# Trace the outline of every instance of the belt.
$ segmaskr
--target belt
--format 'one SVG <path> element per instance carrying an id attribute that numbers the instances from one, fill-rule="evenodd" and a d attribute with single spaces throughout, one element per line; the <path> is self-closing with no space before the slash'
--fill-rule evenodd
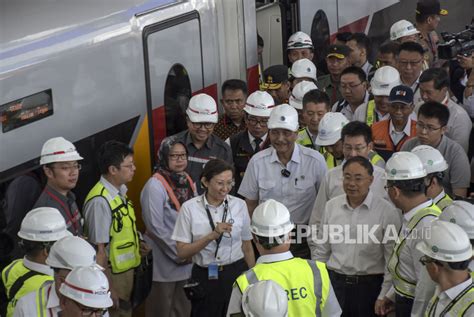
<path id="1" fill-rule="evenodd" d="M 377 282 L 381 280 L 383 280 L 383 274 L 360 275 L 346 275 L 338 273 L 332 270 L 328 270 L 331 279 L 344 282 L 346 284 L 364 284 L 368 283 Z"/>
<path id="2" fill-rule="evenodd" d="M 219 265 L 218 267 L 218 271 L 224 271 L 226 270 L 233 269 L 240 266 L 245 262 L 244 258 L 241 259 L 236 261 L 230 264 L 224 265 Z M 198 269 L 208 271 L 208 267 L 203 267 L 196 264 L 195 267 Z"/>

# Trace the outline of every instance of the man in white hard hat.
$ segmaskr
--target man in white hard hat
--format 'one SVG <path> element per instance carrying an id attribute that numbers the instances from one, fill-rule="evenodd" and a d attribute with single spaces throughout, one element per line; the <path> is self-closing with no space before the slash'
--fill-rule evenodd
<path id="1" fill-rule="evenodd" d="M 106 276 L 98 267 L 77 267 L 69 273 L 59 290 L 62 295 L 60 299 L 62 311 L 63 315 L 69 317 L 98 316 L 104 316 L 107 311 L 112 305 L 111 295 L 109 289 L 109 284 Z"/>
<path id="2" fill-rule="evenodd" d="M 42 148 L 40 162 L 43 168 L 43 171 L 47 178 L 47 183 L 40 196 L 36 202 L 33 208 L 44 207 L 50 207 L 58 209 L 65 219 L 69 231 L 75 235 L 83 235 L 83 221 L 77 205 L 75 196 L 72 191 L 76 186 L 79 176 L 79 172 L 82 166 L 77 162 L 83 159 L 79 154 L 73 144 L 62 137 L 55 137 L 45 142 Z"/>
<path id="3" fill-rule="evenodd" d="M 291 85 L 292 90 L 299 83 L 303 81 L 308 81 L 316 83 L 317 79 L 316 75 L 317 71 L 316 67 L 312 61 L 306 58 L 300 59 L 294 62 L 291 67 L 289 74 L 289 78 Z"/>
<path id="4" fill-rule="evenodd" d="M 214 127 L 218 121 L 218 115 L 216 102 L 211 96 L 202 93 L 196 95 L 191 98 L 186 112 L 186 120 L 188 129 L 172 136 L 178 142 L 185 144 L 188 151 L 188 165 L 186 171 L 195 182 L 198 193 L 202 194 L 204 190 L 200 180 L 203 167 L 210 159 L 219 158 L 232 164 L 232 155 L 230 147 L 221 139 L 213 134 Z"/>
<path id="5" fill-rule="evenodd" d="M 444 176 L 444 174 L 448 168 L 448 164 L 440 152 L 436 149 L 428 145 L 419 145 L 411 150 L 422 162 L 427 173 L 426 182 L 426 195 L 433 200 L 436 205 L 443 211 L 448 206 L 453 203 L 453 201 L 450 196 L 445 193 L 442 183 Z"/>
<path id="6" fill-rule="evenodd" d="M 318 152 L 295 143 L 298 135 L 298 115 L 295 109 L 286 103 L 277 107 L 271 112 L 268 124 L 271 147 L 260 152 L 253 156 L 249 163 L 240 187 L 238 193 L 245 198 L 251 215 L 257 205 L 269 199 L 275 199 L 285 204 L 290 211 L 292 220 L 297 225 L 307 225 L 319 186 L 327 170 L 323 157 Z M 293 244 L 292 249 L 298 255 L 309 258 L 310 254 L 305 239 L 301 239 L 301 243 Z"/>
<path id="7" fill-rule="evenodd" d="M 425 311 L 425 316 L 474 316 L 474 282 L 468 269 L 473 253 L 471 244 L 468 236 L 461 227 L 453 223 L 447 222 L 440 220 L 436 220 L 432 222 L 430 235 L 425 236 L 423 240 L 417 245 L 417 249 L 424 254 L 419 260 L 425 267 L 432 280 L 437 284 L 436 290 Z"/>
<path id="8" fill-rule="evenodd" d="M 354 156 L 343 163 L 343 186 L 345 194 L 335 197 L 327 202 L 321 227 L 317 234 L 318 241 L 312 255 L 313 259 L 326 263 L 334 290 L 344 314 L 363 317 L 375 316 L 374 309 L 377 299 L 382 300 L 391 286 L 391 277 L 386 266 L 394 246 L 397 233 L 401 225 L 401 218 L 399 213 L 393 205 L 385 199 L 374 195 L 370 188 L 373 181 L 373 166 L 366 158 L 359 156 Z M 341 229 L 339 237 L 344 237 L 341 241 L 333 229 Z M 373 232 L 370 236 L 367 232 Z M 332 238 L 328 237 L 333 234 Z"/>
<path id="9" fill-rule="evenodd" d="M 256 91 L 248 96 L 244 109 L 245 115 L 245 121 L 247 129 L 231 137 L 226 142 L 231 146 L 235 171 L 235 188 L 239 188 L 251 157 L 258 152 L 269 147 L 270 143 L 268 136 L 268 122 L 271 111 L 275 108 L 275 104 L 271 95 L 263 91 Z"/>
<path id="10" fill-rule="evenodd" d="M 98 266 L 96 263 L 96 250 L 86 241 L 79 237 L 73 236 L 69 236 L 56 241 L 51 248 L 45 263 L 50 266 L 54 271 L 54 281 L 43 284 L 41 288 L 24 296 L 17 302 L 14 314 L 14 317 L 26 317 L 38 315 L 41 316 L 56 317 L 61 310 L 59 296 L 59 290 L 66 277 L 72 269 L 79 267 Z"/>
<path id="11" fill-rule="evenodd" d="M 409 41 L 414 42 L 418 42 L 419 38 L 418 34 L 420 33 L 412 23 L 406 20 L 400 20 L 391 25 L 390 31 L 390 41 L 396 41 L 400 43 L 409 42 Z"/>
<path id="12" fill-rule="evenodd" d="M 320 150 L 320 147 L 316 143 L 320 122 L 326 113 L 330 112 L 331 108 L 329 97 L 326 93 L 318 89 L 312 89 L 305 93 L 302 99 L 302 109 L 301 118 L 304 123 L 304 127 L 299 127 L 297 143 L 315 150 Z"/>
<path id="13" fill-rule="evenodd" d="M 311 38 L 305 32 L 298 31 L 290 36 L 287 43 L 287 52 L 290 63 L 294 63 L 298 60 L 305 58 L 311 60 L 313 59 L 313 44 Z"/>
<path id="14" fill-rule="evenodd" d="M 434 284 L 423 271 L 422 265 L 417 261 L 422 255 L 416 248 L 417 243 L 421 241 L 423 234 L 428 234 L 426 229 L 430 226 L 431 221 L 440 215 L 441 211 L 425 194 L 425 178 L 427 174 L 420 159 L 414 154 L 410 152 L 397 152 L 390 159 L 385 166 L 387 181 L 386 189 L 393 204 L 403 212 L 402 225 L 395 247 L 388 263 L 388 268 L 392 276 L 393 286 L 384 299 L 379 302 L 376 308 L 379 314 L 385 314 L 388 307 L 395 303 L 395 309 L 398 316 L 420 316 L 424 313 L 426 305 L 434 290 Z"/>
<path id="15" fill-rule="evenodd" d="M 343 147 L 341 136 L 341 132 L 344 126 L 350 122 L 342 113 L 327 112 L 323 117 L 319 125 L 318 134 L 316 140 L 317 145 L 324 148 L 323 156 L 325 157 L 326 163 L 329 170 L 341 164 L 344 158 Z"/>
<path id="16" fill-rule="evenodd" d="M 21 239 L 20 243 L 25 252 L 25 257 L 14 261 L 2 271 L 2 280 L 6 293 L 8 302 L 7 311 L 5 316 L 9 317 L 13 316 L 15 306 L 19 299 L 27 294 L 40 288 L 45 282 L 53 280 L 53 270 L 46 263 L 46 259 L 48 255 L 52 244 L 56 241 L 64 237 L 71 235 L 67 230 L 66 224 L 64 219 L 60 212 L 56 209 L 48 207 L 42 207 L 31 210 L 25 217 L 22 222 L 18 235 Z"/>
<path id="17" fill-rule="evenodd" d="M 396 86 L 401 84 L 400 76 L 396 68 L 389 66 L 383 66 L 376 70 L 374 75 L 370 83 L 370 90 L 375 99 L 367 101 L 369 103 L 361 105 L 357 108 L 354 114 L 353 120 L 364 122 L 369 126 L 371 126 L 375 123 L 383 120 L 387 120 L 390 118 L 388 97 L 389 97 L 391 89 Z"/>
<path id="18" fill-rule="evenodd" d="M 367 79 L 366 74 L 360 67 L 354 66 L 350 66 L 343 70 L 340 77 L 340 81 L 339 90 L 343 97 L 343 99 L 335 103 L 332 108 L 332 112 L 341 112 L 347 117 L 349 121 L 353 121 L 354 114 L 357 108 L 367 103 L 369 99 L 369 94 L 367 90 Z"/>
<path id="19" fill-rule="evenodd" d="M 263 280 L 251 285 L 249 285 L 242 295 L 242 308 L 243 312 L 246 317 L 288 317 L 288 298 L 284 289 L 277 283 L 271 280 Z"/>
<path id="20" fill-rule="evenodd" d="M 288 316 L 340 316 L 341 310 L 330 281 L 326 267 L 324 263 L 312 260 L 305 260 L 294 256 L 290 251 L 290 234 L 294 226 L 290 218 L 290 213 L 284 205 L 272 199 L 269 199 L 257 207 L 252 215 L 251 228 L 257 248 L 261 255 L 258 259 L 256 266 L 239 276 L 235 282 L 227 314 L 228 317 L 241 311 L 242 295 L 249 286 L 263 280 L 272 280 L 279 284 L 286 292 L 288 296 Z"/>
<path id="21" fill-rule="evenodd" d="M 295 86 L 291 92 L 289 100 L 289 104 L 294 107 L 297 111 L 299 120 L 298 121 L 300 127 L 305 127 L 306 125 L 305 121 L 303 118 L 303 99 L 306 93 L 312 90 L 318 89 L 314 82 L 308 81 L 301 81 Z"/>

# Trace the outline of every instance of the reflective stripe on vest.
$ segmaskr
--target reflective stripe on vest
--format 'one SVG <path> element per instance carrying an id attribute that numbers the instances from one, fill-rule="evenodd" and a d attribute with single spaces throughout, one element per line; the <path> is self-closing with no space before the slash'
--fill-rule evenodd
<path id="1" fill-rule="evenodd" d="M 416 285 L 417 282 L 415 281 L 408 280 L 400 275 L 398 269 L 400 261 L 399 257 L 402 249 L 405 245 L 407 237 L 411 235 L 413 230 L 418 224 L 422 219 L 428 216 L 432 216 L 436 217 L 441 214 L 441 210 L 434 204 L 430 205 L 432 206 L 418 210 L 415 214 L 409 221 L 406 228 L 409 231 L 403 239 L 400 234 L 394 249 L 388 263 L 388 268 L 393 278 L 393 282 L 396 292 L 401 295 L 410 298 L 414 298 Z M 401 228 L 400 231 L 401 234 Z"/>
<path id="2" fill-rule="evenodd" d="M 449 195 L 445 194 L 445 196 L 439 200 L 436 204 L 441 210 L 444 210 L 445 208 L 453 203 L 453 201 Z"/>
<path id="3" fill-rule="evenodd" d="M 179 211 L 181 206 L 173 190 L 167 181 L 161 174 L 157 173 L 156 172 L 153 176 L 153 177 L 162 183 L 166 190 L 169 197 L 171 201 L 175 207 L 176 211 Z M 194 183 L 189 175 L 185 172 L 184 171 L 186 178 L 191 186 L 192 191 L 196 194 L 196 188 Z"/>
<path id="4" fill-rule="evenodd" d="M 51 291 L 53 286 L 53 282 L 49 281 L 46 281 L 36 292 L 36 296 L 37 316 L 40 317 L 49 317 L 47 313 L 47 304 L 49 297 Z"/>
<path id="5" fill-rule="evenodd" d="M 444 316 L 463 317 L 467 317 L 466 312 L 470 307 L 474 305 L 474 280 L 471 284 L 460 293 L 440 312 L 436 312 L 436 308 L 439 300 L 439 296 L 434 296 L 430 301 L 426 309 L 424 317 Z"/>
<path id="6" fill-rule="evenodd" d="M 368 157 L 369 160 L 374 166 L 377 165 L 378 162 L 383 162 L 385 165 L 385 162 L 383 158 L 377 153 L 374 151 L 370 151 Z"/>
<path id="7" fill-rule="evenodd" d="M 370 100 L 367 105 L 366 119 L 366 123 L 368 126 L 372 126 L 372 125 L 375 121 L 376 123 L 375 102 L 374 100 Z"/>
<path id="8" fill-rule="evenodd" d="M 113 273 L 121 273 L 136 267 L 140 264 L 141 258 L 139 252 L 139 240 L 136 228 L 136 219 L 133 207 L 131 203 L 127 198 L 125 204 L 119 194 L 112 198 L 100 180 L 91 190 L 87 196 L 85 202 L 86 205 L 92 198 L 99 197 L 103 197 L 108 203 L 111 210 L 112 222 L 109 231 L 110 238 L 109 245 L 109 259 Z"/>
<path id="9" fill-rule="evenodd" d="M 10 317 L 13 316 L 14 310 L 17 302 L 20 298 L 29 293 L 38 289 L 47 281 L 53 281 L 53 277 L 48 275 L 40 274 L 31 277 L 25 280 L 22 286 L 15 295 L 14 298 L 8 298 L 7 312 L 6 317 Z M 10 294 L 11 289 L 17 279 L 31 271 L 31 270 L 25 267 L 23 263 L 23 259 L 19 259 L 14 261 L 8 266 L 3 270 L 2 275 L 3 284 L 4 284 L 7 296 Z"/>
<path id="10" fill-rule="evenodd" d="M 272 280 L 278 283 L 286 292 L 288 296 L 288 316 L 322 316 L 321 312 L 324 310 L 329 294 L 329 290 L 330 282 L 328 273 L 324 263 L 297 258 L 293 258 L 288 260 L 269 263 L 260 263 L 237 278 L 236 283 L 242 294 L 248 286 L 262 280 Z M 309 273 L 313 275 L 313 280 L 308 278 Z"/>
<path id="11" fill-rule="evenodd" d="M 332 154 L 326 151 L 323 155 L 325 159 L 328 170 L 333 168 L 337 166 L 338 165 L 336 160 Z"/>

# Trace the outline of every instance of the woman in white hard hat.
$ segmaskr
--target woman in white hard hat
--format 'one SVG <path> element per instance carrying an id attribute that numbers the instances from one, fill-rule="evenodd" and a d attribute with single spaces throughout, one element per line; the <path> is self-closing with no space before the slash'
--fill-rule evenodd
<path id="1" fill-rule="evenodd" d="M 255 263 L 253 249 L 251 244 L 250 221 L 246 205 L 242 199 L 229 195 L 234 184 L 233 167 L 228 163 L 219 159 L 209 160 L 205 166 L 202 174 L 201 181 L 206 190 L 204 194 L 194 198 L 184 203 L 181 208 L 171 238 L 177 242 L 177 249 L 178 257 L 184 260 L 192 257 L 194 265 L 192 269 L 192 278 L 195 283 L 193 288 L 185 287 L 192 304 L 192 311 L 191 316 L 225 316 L 233 284 L 238 275 L 249 267 L 253 267 Z"/>
<path id="2" fill-rule="evenodd" d="M 176 242 L 170 239 L 181 205 L 186 201 L 194 197 L 196 193 L 195 185 L 185 170 L 187 166 L 187 151 L 184 144 L 172 138 L 166 138 L 162 143 L 158 152 L 158 167 L 156 172 L 145 185 L 141 193 L 142 218 L 147 229 L 145 239 L 152 248 L 155 261 L 153 261 L 153 283 L 151 292 L 146 301 L 147 316 L 189 316 L 190 310 L 190 303 L 186 298 L 183 289 L 185 282 L 191 275 L 191 265 L 189 260 L 182 260 L 177 257 Z"/>

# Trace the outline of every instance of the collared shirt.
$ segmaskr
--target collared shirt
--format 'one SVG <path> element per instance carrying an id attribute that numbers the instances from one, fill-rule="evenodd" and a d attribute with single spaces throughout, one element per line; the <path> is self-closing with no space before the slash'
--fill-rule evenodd
<path id="1" fill-rule="evenodd" d="M 307 224 L 310 216 L 316 194 L 327 170 L 326 164 L 322 155 L 314 150 L 295 144 L 291 159 L 285 167 L 279 160 L 276 150 L 272 147 L 266 149 L 259 152 L 253 156 L 249 163 L 240 187 L 237 193 L 250 200 L 256 200 L 261 203 L 269 199 L 274 199 L 282 203 L 289 209 L 291 216 L 291 220 L 296 224 Z M 289 177 L 284 177 L 281 171 L 286 168 L 290 173 Z"/>
<path id="2" fill-rule="evenodd" d="M 215 252 L 217 245 L 216 241 L 212 241 L 192 257 L 193 263 L 205 268 L 211 263 L 216 263 L 219 265 L 225 265 L 233 263 L 243 258 L 242 241 L 252 240 L 252 236 L 250 230 L 250 219 L 246 204 L 242 199 L 229 195 L 227 196 L 228 206 L 228 210 L 226 218 L 224 222 L 228 222 L 233 218 L 233 224 L 230 238 L 223 234 L 218 250 L 217 257 L 215 257 Z M 223 221 L 225 206 L 225 202 L 217 207 L 208 204 L 205 195 L 201 195 L 185 202 L 181 207 L 171 239 L 179 242 L 188 243 L 193 243 L 211 233 L 213 229 L 211 227 L 205 206 L 209 209 L 214 224 Z"/>
<path id="3" fill-rule="evenodd" d="M 152 176 L 145 185 L 141 193 L 140 200 L 142 211 L 142 218 L 146 227 L 147 233 L 143 236 L 147 242 L 152 248 L 154 258 L 159 260 L 153 261 L 153 281 L 164 282 L 172 282 L 185 280 L 191 276 L 192 264 L 183 265 L 181 259 L 177 255 L 176 243 L 171 237 L 178 216 L 178 212 L 174 206 L 170 205 L 170 198 L 163 184 L 159 180 Z"/>
<path id="4" fill-rule="evenodd" d="M 396 131 L 394 126 L 392 120 L 390 120 L 389 125 L 389 131 L 392 141 L 395 145 L 399 143 L 403 138 L 405 135 L 410 138 L 411 134 L 411 118 L 409 117 L 403 131 Z"/>
<path id="5" fill-rule="evenodd" d="M 44 207 L 50 207 L 58 209 L 64 218 L 65 219 L 68 231 L 75 235 L 83 235 L 83 220 L 77 206 L 76 202 L 76 198 L 74 194 L 69 190 L 66 197 L 47 184 L 44 189 L 40 196 L 36 202 L 33 208 Z"/>
<path id="6" fill-rule="evenodd" d="M 213 134 L 220 138 L 221 140 L 225 140 L 235 134 L 246 129 L 246 125 L 242 115 L 241 124 L 237 126 L 228 116 L 224 114 L 224 115 L 220 117 L 214 129 Z"/>
<path id="7" fill-rule="evenodd" d="M 356 107 L 356 110 L 353 111 L 351 105 L 345 100 L 341 101 L 343 105 L 342 109 L 338 112 L 341 112 L 349 121 L 353 121 L 354 113 L 357 109 L 363 105 L 367 105 L 367 104 L 369 100 L 369 95 L 366 91 L 365 97 L 364 95 L 364 100 L 361 104 Z M 339 102 L 337 102 L 333 104 L 332 108 L 332 112 L 337 112 L 339 104 Z"/>
<path id="8" fill-rule="evenodd" d="M 419 87 L 419 79 L 421 75 L 422 71 L 421 70 L 420 74 L 413 84 L 409 85 L 405 83 L 402 80 L 402 84 L 410 87 L 414 93 L 414 96 L 413 103 L 415 106 L 414 110 L 416 114 L 417 113 L 419 108 L 424 102 L 422 98 L 421 97 L 421 93 Z"/>
<path id="9" fill-rule="evenodd" d="M 250 143 L 253 149 L 255 150 L 257 145 L 255 141 L 256 138 L 249 132 L 247 132 L 248 134 Z M 265 135 L 261 137 L 262 142 L 258 145 L 261 147 L 265 142 L 267 138 L 268 134 L 267 132 Z"/>
<path id="10" fill-rule="evenodd" d="M 361 206 L 353 208 L 349 205 L 346 194 L 335 197 L 327 202 L 321 226 L 317 235 L 319 241 L 315 243 L 314 251 L 312 258 L 326 263 L 328 268 L 344 275 L 363 275 L 384 274 L 384 281 L 378 298 L 382 299 L 391 287 L 391 276 L 388 271 L 387 264 L 394 248 L 398 231 L 401 225 L 401 215 L 394 206 L 385 199 L 374 196 L 370 190 Z M 329 240 L 330 226 L 344 226 L 344 239 L 351 239 L 351 241 L 333 242 Z M 371 232 L 372 236 L 363 236 L 365 232 Z"/>
<path id="11" fill-rule="evenodd" d="M 23 259 L 23 264 L 27 269 L 47 275 L 52 276 L 53 276 L 54 272 L 51 268 L 50 266 L 43 264 L 31 261 L 25 256 Z"/>
<path id="12" fill-rule="evenodd" d="M 328 297 L 322 312 L 322 317 L 336 317 L 341 315 L 342 311 L 339 304 L 334 292 L 333 288 L 331 283 L 329 290 Z M 238 286 L 234 282 L 234 285 L 231 296 L 226 316 L 229 317 L 233 314 L 242 313 L 242 294 Z M 257 259 L 257 264 L 263 263 L 267 263 L 270 265 L 274 262 L 278 262 L 288 260 L 293 258 L 292 252 L 288 251 L 282 253 L 262 255 Z"/>
<path id="13" fill-rule="evenodd" d="M 460 144 L 466 153 L 468 152 L 470 135 L 472 128 L 472 122 L 469 115 L 464 108 L 459 105 L 455 102 L 447 95 L 443 102 L 447 107 L 450 113 L 449 118 L 447 125 L 447 130 L 445 134 L 447 136 L 454 141 Z"/>
<path id="14" fill-rule="evenodd" d="M 444 173 L 443 186 L 448 195 L 452 195 L 452 188 L 469 188 L 470 184 L 470 174 L 466 171 L 470 171 L 470 164 L 467 155 L 458 143 L 445 136 L 443 136 L 438 146 L 436 147 L 444 157 L 448 164 L 448 168 Z M 401 149 L 403 151 L 410 151 L 415 147 L 421 144 L 417 136 L 405 142 Z"/>
<path id="15" fill-rule="evenodd" d="M 112 223 L 112 218 L 110 206 L 107 200 L 101 197 L 94 197 L 84 205 L 84 209 L 85 221 L 88 232 L 88 237 L 89 241 L 95 244 L 103 243 L 105 244 L 109 243 L 110 235 L 110 227 Z M 118 189 L 104 178 L 102 175 L 100 181 L 109 193 L 112 199 L 119 195 L 122 201 L 126 202 L 126 197 L 127 187 L 123 185 Z"/>
<path id="16" fill-rule="evenodd" d="M 369 72 L 370 74 L 373 68 L 373 65 L 369 63 L 368 59 L 361 67 L 364 71 L 366 74 L 366 76 L 369 76 Z"/>
<path id="17" fill-rule="evenodd" d="M 446 194 L 444 190 L 442 190 L 433 200 L 436 205 L 440 200 L 444 198 Z"/>
<path id="18" fill-rule="evenodd" d="M 444 291 L 440 290 L 439 286 L 436 287 L 435 295 L 439 299 L 436 305 L 432 308 L 432 312 L 429 316 L 441 316 L 440 313 L 459 295 L 473 283 L 471 275 L 467 280 L 459 284 Z M 463 316 L 470 316 L 474 315 L 474 307 L 472 304 L 465 313 L 464 311 Z M 454 317 L 458 315 L 452 315 L 448 313 L 448 314 L 442 316 L 449 317 Z"/>
<path id="19" fill-rule="evenodd" d="M 209 160 L 218 158 L 228 162 L 229 163 L 233 163 L 232 153 L 230 147 L 221 139 L 214 135 L 210 135 L 208 139 L 200 149 L 196 148 L 192 140 L 192 138 L 188 130 L 186 130 L 172 136 L 172 138 L 185 144 L 188 152 L 188 163 L 186 171 L 196 184 L 196 187 L 199 194 L 203 194 L 204 189 L 201 185 L 200 178 L 204 166 Z"/>

